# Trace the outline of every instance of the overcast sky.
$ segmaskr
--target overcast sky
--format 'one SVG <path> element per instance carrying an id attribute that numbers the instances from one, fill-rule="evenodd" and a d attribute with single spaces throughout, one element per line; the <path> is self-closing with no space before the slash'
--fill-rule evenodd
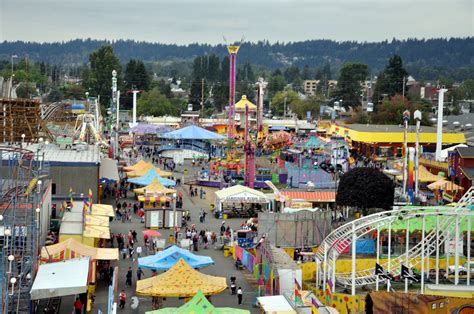
<path id="1" fill-rule="evenodd" d="M 206 0 L 4 0 L 0 0 L 0 40 L 59 41 L 80 38 L 109 39 L 130 39 L 157 42 L 185 44 L 194 42 L 223 43 L 223 35 L 230 41 L 239 41 L 243 35 L 246 41 L 256 41 L 266 39 L 272 42 L 279 41 L 298 41 L 310 39 L 320 39 L 374 41 L 396 38 L 402 39 L 407 38 L 459 37 L 474 36 L 474 0 Z"/>

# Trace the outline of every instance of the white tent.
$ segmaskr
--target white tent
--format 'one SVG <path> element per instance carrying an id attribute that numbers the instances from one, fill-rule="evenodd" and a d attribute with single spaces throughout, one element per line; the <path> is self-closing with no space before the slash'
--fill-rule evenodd
<path id="1" fill-rule="evenodd" d="M 215 192 L 215 203 L 217 208 L 221 209 L 223 203 L 233 203 L 270 204 L 270 197 L 259 191 L 240 185 L 236 185 L 231 187 Z"/>
<path id="2" fill-rule="evenodd" d="M 454 151 L 457 147 L 467 147 L 467 145 L 463 144 L 458 144 L 442 150 L 441 153 L 440 157 L 442 160 L 446 160 L 450 151 Z"/>
<path id="3" fill-rule="evenodd" d="M 272 296 L 258 297 L 257 299 L 260 306 L 264 313 L 286 313 L 288 314 L 293 313 L 297 313 L 283 295 L 275 295 L 277 296 Z"/>
<path id="4" fill-rule="evenodd" d="M 90 260 L 89 256 L 84 258 L 61 261 L 62 262 L 44 264 L 40 265 L 30 293 L 32 300 L 43 299 L 55 297 L 74 295 L 84 293 L 87 291 Z"/>

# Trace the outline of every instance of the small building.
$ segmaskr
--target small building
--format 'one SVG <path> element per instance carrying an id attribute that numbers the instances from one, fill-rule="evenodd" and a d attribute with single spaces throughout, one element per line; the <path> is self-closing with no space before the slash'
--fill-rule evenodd
<path id="1" fill-rule="evenodd" d="M 315 95 L 317 91 L 317 87 L 320 81 L 318 80 L 306 80 L 303 82 L 303 86 L 304 92 L 306 95 Z"/>
<path id="2" fill-rule="evenodd" d="M 61 149 L 60 146 L 53 144 L 29 144 L 25 148 L 39 154 L 45 167 L 49 167 L 52 188 L 52 199 L 65 199 L 69 198 L 70 190 L 72 190 L 74 196 L 87 195 L 91 189 L 93 196 L 93 202 L 97 202 L 99 182 L 100 158 L 99 146 L 83 144 L 73 145 L 72 149 Z"/>
<path id="3" fill-rule="evenodd" d="M 349 144 L 352 151 L 368 157 L 391 157 L 404 155 L 403 149 L 404 141 L 404 129 L 397 125 L 381 125 L 359 124 L 342 125 L 332 124 L 330 130 L 330 134 L 334 135 L 343 136 Z M 437 135 L 436 127 L 423 127 L 420 133 L 420 144 L 424 152 L 434 152 L 436 147 Z M 446 147 L 467 142 L 466 141 L 464 134 L 459 132 L 452 132 L 443 130 L 442 146 Z M 409 126 L 407 140 L 409 147 L 414 147 L 416 140 L 415 126 Z"/>
<path id="4" fill-rule="evenodd" d="M 465 192 L 473 185 L 474 177 L 474 147 L 457 147 L 453 152 L 449 152 L 448 159 L 448 173 L 451 178 L 454 177 L 455 183 L 463 187 Z"/>

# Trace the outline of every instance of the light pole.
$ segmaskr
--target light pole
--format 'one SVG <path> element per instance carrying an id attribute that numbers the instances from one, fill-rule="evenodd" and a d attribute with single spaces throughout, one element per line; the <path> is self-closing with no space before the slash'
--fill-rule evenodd
<path id="1" fill-rule="evenodd" d="M 415 155 L 415 163 L 414 167 L 415 177 L 415 197 L 418 197 L 419 191 L 419 162 L 420 150 L 419 146 L 420 136 L 420 125 L 422 117 L 422 114 L 420 110 L 416 110 L 414 113 L 414 118 L 416 122 L 416 134 Z"/>
<path id="2" fill-rule="evenodd" d="M 175 244 L 177 241 L 176 236 L 177 232 L 178 224 L 177 225 L 176 208 L 176 197 L 177 197 L 176 193 L 173 193 L 172 198 L 173 196 L 173 227 L 175 240 Z"/>

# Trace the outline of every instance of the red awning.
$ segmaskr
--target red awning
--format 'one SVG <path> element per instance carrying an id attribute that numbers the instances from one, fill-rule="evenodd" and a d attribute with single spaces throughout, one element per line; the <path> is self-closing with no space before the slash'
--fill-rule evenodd
<path id="1" fill-rule="evenodd" d="M 316 191 L 312 192 L 298 191 L 281 191 L 284 196 L 289 198 L 293 200 L 300 200 L 312 202 L 335 202 L 335 198 L 336 194 L 334 191 Z"/>

